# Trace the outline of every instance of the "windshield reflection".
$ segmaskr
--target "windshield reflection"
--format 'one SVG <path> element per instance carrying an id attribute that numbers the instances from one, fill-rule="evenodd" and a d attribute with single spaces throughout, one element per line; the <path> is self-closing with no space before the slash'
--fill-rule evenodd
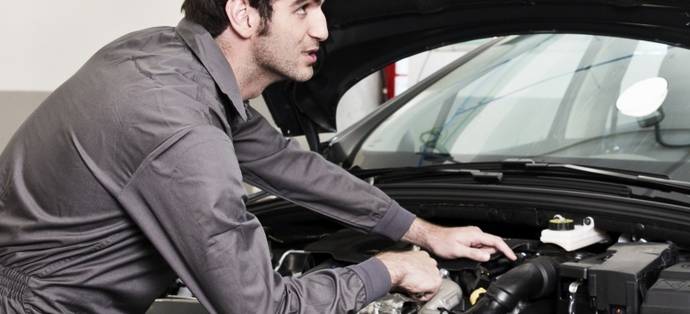
<path id="1" fill-rule="evenodd" d="M 517 157 L 659 173 L 681 180 L 689 180 L 687 164 L 690 141 L 690 107 L 685 104 L 689 75 L 690 52 L 686 49 L 646 41 L 600 36 L 564 34 L 539 34 L 506 37 L 498 43 L 444 76 L 405 104 L 378 127 L 364 142 L 353 163 L 363 168 L 415 166 L 454 162 L 478 162 Z M 617 109 L 616 102 L 621 93 L 634 84 L 653 77 L 661 77 L 668 81 L 668 95 L 659 110 L 649 117 L 640 118 L 625 115 Z"/>

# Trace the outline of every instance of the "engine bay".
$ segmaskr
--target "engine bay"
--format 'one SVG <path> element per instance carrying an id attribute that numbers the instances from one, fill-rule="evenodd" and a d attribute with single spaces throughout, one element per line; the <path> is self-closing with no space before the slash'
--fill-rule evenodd
<path id="1" fill-rule="evenodd" d="M 690 264 L 685 253 L 672 243 L 652 242 L 620 235 L 614 238 L 596 238 L 596 243 L 580 243 L 581 248 L 574 249 L 569 245 L 580 240 L 564 236 L 568 244 L 545 243 L 544 239 L 505 239 L 519 258 L 516 262 L 496 253 L 488 262 L 481 263 L 467 259 L 447 260 L 437 258 L 438 266 L 444 279 L 441 289 L 435 298 L 425 303 L 417 301 L 401 292 L 392 292 L 359 311 L 360 314 L 406 314 L 503 313 L 596 314 L 600 313 L 633 314 L 690 313 Z M 285 276 L 300 276 L 323 269 L 347 266 L 361 262 L 380 252 L 411 250 L 411 245 L 347 229 L 343 229 L 311 242 L 298 249 L 273 248 L 275 269 Z M 559 224 L 549 227 L 550 231 L 575 231 L 574 227 Z M 572 234 L 576 237 L 585 238 L 586 234 Z"/>
<path id="2" fill-rule="evenodd" d="M 356 314 L 529 314 L 690 314 L 690 254 L 687 249 L 671 242 L 648 240 L 631 234 L 608 232 L 595 228 L 591 217 L 582 218 L 581 222 L 558 215 L 549 221 L 548 229 L 541 230 L 541 237 L 526 229 L 514 228 L 503 230 L 513 237 L 503 238 L 519 258 L 514 262 L 500 254 L 493 254 L 488 262 L 479 262 L 464 258 L 452 260 L 436 258 L 440 273 L 443 278 L 441 288 L 434 298 L 426 302 L 422 302 L 399 291 L 393 291 L 363 308 Z M 324 223 L 308 225 L 319 226 L 314 229 L 300 228 L 298 233 L 288 228 L 274 229 L 266 228 L 272 255 L 273 269 L 284 276 L 299 277 L 324 269 L 344 267 L 362 262 L 381 252 L 414 250 L 412 245 L 382 237 Z M 172 313 L 200 314 L 207 313 L 180 280 L 165 298 L 156 301 L 147 314 Z M 484 229 L 490 225 L 479 225 Z"/>

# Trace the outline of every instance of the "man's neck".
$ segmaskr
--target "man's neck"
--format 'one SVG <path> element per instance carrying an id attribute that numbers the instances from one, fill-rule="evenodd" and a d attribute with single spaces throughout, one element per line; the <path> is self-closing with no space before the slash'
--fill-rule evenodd
<path id="1" fill-rule="evenodd" d="M 232 35 L 226 31 L 217 37 L 215 40 L 230 65 L 238 84 L 242 99 L 247 100 L 258 97 L 268 85 L 269 85 L 281 79 L 276 74 L 269 73 L 258 65 L 252 54 L 251 47 L 248 42 L 244 42 L 233 40 Z"/>

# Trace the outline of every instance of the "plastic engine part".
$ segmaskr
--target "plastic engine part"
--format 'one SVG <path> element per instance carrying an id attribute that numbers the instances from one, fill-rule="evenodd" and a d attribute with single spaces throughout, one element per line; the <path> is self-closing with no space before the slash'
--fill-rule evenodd
<path id="1" fill-rule="evenodd" d="M 641 314 L 690 314 L 690 263 L 685 262 L 677 264 L 662 271 L 659 278 L 648 292 L 642 307 Z"/>
<path id="2" fill-rule="evenodd" d="M 463 294 L 461 289 L 458 284 L 451 280 L 446 278 L 443 281 L 438 293 L 428 302 L 424 306 L 419 312 L 421 314 L 440 314 L 441 312 L 439 308 L 450 310 L 459 305 L 460 305 L 463 300 Z"/>
<path id="3" fill-rule="evenodd" d="M 547 229 L 542 231 L 540 240 L 544 243 L 550 243 L 558 245 L 567 251 L 573 251 L 597 243 L 608 240 L 608 236 L 603 232 L 595 228 L 594 221 L 592 217 L 586 217 L 582 225 L 575 225 L 573 230 L 569 230 L 565 227 L 561 230 L 551 230 Z M 557 215 L 553 220 L 555 221 L 557 217 L 563 218 Z"/>
<path id="4" fill-rule="evenodd" d="M 585 284 L 579 288 L 586 290 L 590 298 L 594 298 L 596 311 L 585 311 L 584 304 L 579 304 L 577 313 L 606 313 L 620 311 L 626 314 L 639 314 L 642 302 L 649 289 L 656 280 L 662 270 L 677 262 L 677 253 L 674 245 L 663 243 L 629 243 L 612 245 L 606 253 L 576 262 L 568 262 L 561 264 L 559 269 L 560 287 L 564 287 L 573 282 L 581 281 Z M 559 313 L 564 313 L 566 299 L 562 299 Z M 652 312 L 670 314 L 666 312 Z"/>

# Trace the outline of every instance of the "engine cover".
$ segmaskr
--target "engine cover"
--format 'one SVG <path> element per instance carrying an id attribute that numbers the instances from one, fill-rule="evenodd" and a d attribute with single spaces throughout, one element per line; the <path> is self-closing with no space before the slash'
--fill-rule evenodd
<path id="1" fill-rule="evenodd" d="M 560 268 L 560 285 L 561 289 L 559 313 L 570 313 L 572 302 L 575 302 L 576 313 L 615 313 L 636 314 L 640 313 L 640 306 L 648 290 L 656 280 L 661 270 L 675 263 L 677 255 L 674 245 L 661 243 L 629 243 L 612 245 L 606 253 L 576 262 L 563 263 Z M 583 282 L 576 294 L 568 291 L 567 287 L 574 282 Z M 593 299 L 594 309 L 586 300 Z"/>
<path id="2" fill-rule="evenodd" d="M 642 314 L 690 314 L 690 263 L 680 263 L 662 271 L 657 281 L 647 293 L 644 304 L 642 306 Z"/>

